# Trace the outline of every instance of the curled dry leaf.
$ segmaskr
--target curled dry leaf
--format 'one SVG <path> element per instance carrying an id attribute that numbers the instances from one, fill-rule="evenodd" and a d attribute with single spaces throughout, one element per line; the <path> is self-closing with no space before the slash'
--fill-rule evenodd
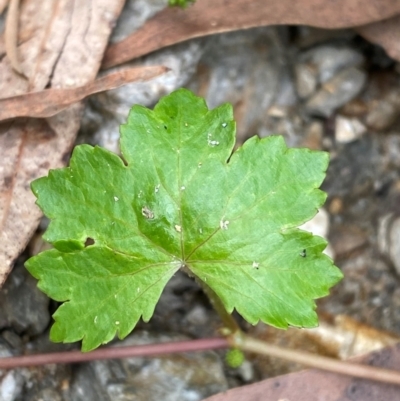
<path id="1" fill-rule="evenodd" d="M 51 117 L 65 109 L 72 104 L 76 103 L 93 94 L 117 88 L 125 84 L 135 81 L 142 81 L 150 79 L 160 75 L 168 71 L 168 68 L 163 66 L 145 66 L 126 69 L 111 73 L 85 85 L 76 88 L 56 89 L 50 89 L 42 91 L 30 93 L 0 100 L 0 121 L 17 117 L 33 117 L 40 118 Z"/>
<path id="2" fill-rule="evenodd" d="M 91 2 L 62 0 L 25 0 L 21 5 L 19 21 L 20 25 L 18 51 L 22 70 L 28 81 L 13 71 L 9 57 L 3 57 L 0 63 L 0 92 L 3 97 L 15 96 L 33 90 L 42 90 L 46 87 L 59 88 L 82 86 L 94 80 L 113 26 L 124 4 L 124 0 L 98 0 L 93 8 Z M 3 283 L 15 259 L 24 248 L 36 227 L 41 215 L 40 210 L 33 205 L 35 200 L 29 186 L 32 180 L 46 173 L 48 169 L 63 166 L 67 160 L 79 127 L 82 109 L 79 103 L 54 116 L 45 120 L 24 119 L 0 123 L 0 147 L 2 156 L 0 163 L 0 285 Z"/>
<path id="3" fill-rule="evenodd" d="M 6 52 L 10 60 L 11 64 L 15 71 L 21 74 L 22 72 L 18 57 L 18 52 L 17 48 L 18 42 L 18 20 L 19 4 L 19 0 L 10 0 L 8 10 L 6 21 L 5 30 L 5 46 Z"/>
<path id="4" fill-rule="evenodd" d="M 398 15 L 393 17 L 386 20 L 373 23 L 356 28 L 357 32 L 366 39 L 371 42 L 379 45 L 383 47 L 386 51 L 389 56 L 398 61 L 400 61 L 400 43 L 399 39 L 400 35 L 400 15 Z"/>
<path id="5" fill-rule="evenodd" d="M 283 0 L 279 1 L 271 0 L 237 0 L 229 2 L 224 0 L 200 0 L 187 9 L 166 9 L 162 11 L 146 23 L 143 27 L 120 42 L 110 45 L 107 50 L 103 61 L 102 68 L 108 68 L 164 47 L 198 37 L 224 32 L 260 26 L 283 24 L 299 24 L 330 28 L 341 28 L 361 25 L 387 18 L 400 13 L 400 2 L 396 0 L 338 0 L 334 2 L 328 2 L 324 0 Z"/>

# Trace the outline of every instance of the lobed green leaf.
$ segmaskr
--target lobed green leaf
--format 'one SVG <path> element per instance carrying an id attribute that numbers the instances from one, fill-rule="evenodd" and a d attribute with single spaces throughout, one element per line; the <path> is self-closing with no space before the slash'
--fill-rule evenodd
<path id="1" fill-rule="evenodd" d="M 311 327 L 317 324 L 314 299 L 327 295 L 330 287 L 339 281 L 343 275 L 323 252 L 326 240 L 296 228 L 314 216 L 327 197 L 319 188 L 324 178 L 328 162 L 327 153 L 301 149 L 288 149 L 282 137 L 252 138 L 234 153 L 235 129 L 231 105 L 224 105 L 209 111 L 204 101 L 182 88 L 160 100 L 153 111 L 140 106 L 133 106 L 126 125 L 121 126 L 121 158 L 101 148 L 82 145 L 75 148 L 68 168 L 51 171 L 48 176 L 32 182 L 32 190 L 38 199 L 37 203 L 51 221 L 44 238 L 56 247 L 27 261 L 27 268 L 39 281 L 40 288 L 54 299 L 65 302 L 55 314 L 51 337 L 55 341 L 71 342 L 83 339 L 83 350 L 90 350 L 112 339 L 117 332 L 121 339 L 132 330 L 140 317 L 149 321 L 164 286 L 178 269 L 183 268 L 208 285 L 220 297 L 228 312 L 236 310 L 252 325 L 260 321 L 282 328 L 289 326 Z"/>

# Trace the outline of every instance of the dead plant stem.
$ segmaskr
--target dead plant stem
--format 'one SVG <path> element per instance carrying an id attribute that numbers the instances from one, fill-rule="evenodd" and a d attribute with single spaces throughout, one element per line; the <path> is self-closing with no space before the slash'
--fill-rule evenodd
<path id="1" fill-rule="evenodd" d="M 302 364 L 302 365 L 327 371 L 334 373 L 376 381 L 400 385 L 400 372 L 392 370 L 354 363 L 350 361 L 342 361 L 297 350 L 283 348 L 278 346 L 272 345 L 242 334 L 231 338 L 231 345 L 239 348 L 244 351 L 275 357 Z"/>

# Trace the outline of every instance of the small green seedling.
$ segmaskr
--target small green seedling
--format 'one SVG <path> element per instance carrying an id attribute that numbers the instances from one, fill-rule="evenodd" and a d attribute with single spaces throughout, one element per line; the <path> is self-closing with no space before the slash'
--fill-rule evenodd
<path id="1" fill-rule="evenodd" d="M 191 4 L 195 2 L 195 0 L 168 0 L 168 4 L 170 7 L 177 6 L 183 8 L 185 8 Z"/>
<path id="2" fill-rule="evenodd" d="M 227 351 L 225 358 L 225 360 L 228 366 L 232 368 L 237 368 L 241 366 L 245 360 L 245 356 L 241 350 L 236 348 L 232 348 Z"/>
<path id="3" fill-rule="evenodd" d="M 88 351 L 112 340 L 116 334 L 122 339 L 130 333 L 140 318 L 149 321 L 166 283 L 180 269 L 192 276 L 230 314 L 234 309 L 252 324 L 262 321 L 279 328 L 291 326 L 310 327 L 317 325 L 314 299 L 327 295 L 330 288 L 343 277 L 324 252 L 326 240 L 296 228 L 312 218 L 325 200 L 326 194 L 318 189 L 324 178 L 328 163 L 328 153 L 303 149 L 288 149 L 280 135 L 260 139 L 255 136 L 234 152 L 235 126 L 231 105 L 226 104 L 209 111 L 204 100 L 182 88 L 161 99 L 153 111 L 141 106 L 133 106 L 126 124 L 121 127 L 121 157 L 102 148 L 83 145 L 75 147 L 69 167 L 50 171 L 48 175 L 33 182 L 32 187 L 39 206 L 51 221 L 43 238 L 55 247 L 32 258 L 25 264 L 31 274 L 39 280 L 39 288 L 56 301 L 64 302 L 55 313 L 50 336 L 55 342 L 74 342 L 83 339 L 82 350 Z"/>

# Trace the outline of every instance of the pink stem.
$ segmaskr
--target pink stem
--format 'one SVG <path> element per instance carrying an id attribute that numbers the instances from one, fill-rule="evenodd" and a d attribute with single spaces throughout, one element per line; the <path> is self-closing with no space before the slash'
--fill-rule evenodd
<path id="1" fill-rule="evenodd" d="M 72 351 L 43 354 L 19 356 L 14 357 L 0 358 L 0 369 L 10 369 L 22 367 L 42 365 L 56 363 L 72 363 L 89 361 L 103 359 L 116 359 L 140 356 L 146 356 L 185 352 L 208 350 L 212 349 L 229 348 L 230 346 L 228 342 L 225 338 L 210 338 L 204 339 L 185 341 L 123 347 L 102 348 L 87 353 L 83 353 L 79 351 Z"/>

